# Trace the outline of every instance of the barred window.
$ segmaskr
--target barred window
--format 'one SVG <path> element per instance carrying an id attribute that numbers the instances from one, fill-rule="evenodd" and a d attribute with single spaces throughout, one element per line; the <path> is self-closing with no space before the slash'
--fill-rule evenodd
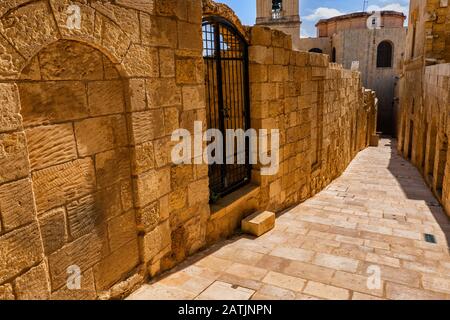
<path id="1" fill-rule="evenodd" d="M 383 41 L 378 45 L 377 54 L 377 68 L 390 68 L 392 67 L 393 49 L 392 44 L 388 41 Z"/>

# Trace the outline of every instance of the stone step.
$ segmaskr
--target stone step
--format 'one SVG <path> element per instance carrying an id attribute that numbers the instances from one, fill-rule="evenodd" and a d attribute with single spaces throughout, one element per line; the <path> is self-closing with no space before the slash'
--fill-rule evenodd
<path id="1" fill-rule="evenodd" d="M 271 230 L 275 227 L 275 213 L 268 211 L 263 212 L 259 211 L 255 213 L 242 220 L 242 224 L 241 228 L 244 233 L 250 234 L 258 237 Z"/>

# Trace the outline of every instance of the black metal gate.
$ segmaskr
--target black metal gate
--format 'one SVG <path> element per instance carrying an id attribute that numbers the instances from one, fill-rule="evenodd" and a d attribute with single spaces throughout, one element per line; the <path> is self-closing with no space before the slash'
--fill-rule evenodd
<path id="1" fill-rule="evenodd" d="M 205 82 L 207 109 L 207 116 L 208 128 L 220 129 L 224 138 L 223 155 L 226 155 L 226 139 L 225 130 L 230 129 L 241 129 L 246 130 L 250 128 L 249 100 L 248 69 L 248 46 L 245 40 L 239 33 L 234 26 L 227 21 L 219 17 L 206 17 L 203 22 L 203 52 L 205 67 Z M 249 163 L 249 142 L 246 140 L 246 159 L 245 164 L 237 164 L 237 153 L 234 152 L 235 165 L 211 164 L 209 168 L 209 174 L 211 197 L 213 202 L 218 198 L 237 189 L 250 181 L 251 173 L 251 167 Z"/>

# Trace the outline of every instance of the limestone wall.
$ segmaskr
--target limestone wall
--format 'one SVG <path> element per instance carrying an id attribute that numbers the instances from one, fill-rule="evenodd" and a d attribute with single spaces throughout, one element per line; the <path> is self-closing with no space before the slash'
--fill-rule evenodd
<path id="1" fill-rule="evenodd" d="M 448 154 L 448 116 L 450 104 L 449 96 L 450 88 L 449 84 L 450 68 L 449 61 L 450 44 L 448 40 L 450 17 L 450 7 L 447 1 L 418 1 L 412 0 L 410 6 L 410 15 L 404 69 L 400 85 L 400 118 L 398 127 L 399 151 L 420 170 L 425 180 L 445 209 L 450 213 L 449 199 L 450 195 L 450 172 L 447 164 Z"/>
<path id="2" fill-rule="evenodd" d="M 343 69 L 339 66 L 330 64 L 326 55 L 292 51 L 290 37 L 277 31 L 254 26 L 251 33 L 250 60 L 252 116 L 253 126 L 257 128 L 278 128 L 281 132 L 280 172 L 274 176 L 261 176 L 261 201 L 267 208 L 276 209 L 289 206 L 307 198 L 319 191 L 333 179 L 340 175 L 358 151 L 367 146 L 367 117 L 370 112 L 364 102 L 364 96 L 359 73 Z"/>
<path id="3" fill-rule="evenodd" d="M 449 133 L 448 118 L 450 103 L 450 64 L 443 64 L 431 66 L 424 68 L 419 64 L 414 70 L 411 66 L 405 73 L 401 93 L 402 100 L 401 119 L 398 150 L 416 165 L 423 175 L 427 183 L 446 210 L 450 213 L 450 170 L 448 162 L 449 155 L 448 150 L 448 137 Z"/>
<path id="4" fill-rule="evenodd" d="M 209 204 L 208 165 L 173 165 L 170 156 L 173 144 L 170 137 L 174 129 L 183 128 L 193 132 L 194 121 L 206 122 L 206 116 L 202 46 L 202 0 L 145 1 L 117 0 L 112 3 L 105 1 L 23 0 L 0 2 L 0 180 L 0 299 L 89 299 L 118 297 L 146 279 L 172 267 L 196 251 L 236 230 L 242 217 L 256 209 L 280 210 L 307 198 L 319 191 L 342 172 L 358 151 L 365 147 L 374 129 L 371 125 L 376 114 L 374 93 L 363 92 L 359 75 L 329 64 L 326 56 L 293 51 L 290 38 L 282 33 L 258 27 L 251 30 L 250 51 L 251 125 L 255 128 L 279 128 L 281 133 L 281 168 L 276 176 L 261 176 L 258 165 L 253 168 L 253 189 L 244 197 L 238 196 L 230 207 L 215 216 Z M 69 4 L 79 5 L 81 16 L 80 28 L 69 27 Z M 70 290 L 70 284 L 77 271 L 81 272 L 81 290 Z"/>
<path id="5" fill-rule="evenodd" d="M 173 166 L 170 160 L 170 135 L 175 128 L 191 128 L 194 120 L 205 120 L 201 26 L 202 10 L 201 1 L 118 1 L 114 4 L 102 1 L 43 1 L 1 1 L 0 9 L 0 181 L 0 298 L 75 298 L 92 299 L 102 295 L 116 294 L 142 280 L 147 272 L 153 274 L 171 266 L 202 246 L 205 240 L 206 222 L 209 216 L 207 166 Z M 66 284 L 72 265 L 82 273 L 81 290 L 68 290 Z M 79 5 L 81 15 L 81 28 L 69 28 L 69 4 Z M 113 285 L 125 279 L 129 281 L 108 292 Z"/>
<path id="6" fill-rule="evenodd" d="M 412 0 L 410 3 L 410 16 L 408 21 L 409 25 L 407 29 L 411 30 L 408 34 L 405 58 L 407 60 L 426 56 L 427 59 L 450 62 L 450 52 L 448 49 L 449 43 L 450 21 L 449 16 L 450 6 L 447 0 L 438 1 L 434 0 Z"/>

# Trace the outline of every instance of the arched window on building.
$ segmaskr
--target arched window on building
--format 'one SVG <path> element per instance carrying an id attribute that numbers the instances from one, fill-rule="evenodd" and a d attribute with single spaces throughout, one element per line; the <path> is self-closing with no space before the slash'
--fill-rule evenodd
<path id="1" fill-rule="evenodd" d="M 282 0 L 272 0 L 272 18 L 275 19 L 280 19 L 282 14 L 282 8 L 283 10 L 282 4 Z"/>
<path id="2" fill-rule="evenodd" d="M 309 52 L 314 53 L 323 53 L 323 51 L 321 49 L 317 48 L 313 48 L 309 50 Z"/>
<path id="3" fill-rule="evenodd" d="M 393 60 L 393 47 L 390 41 L 383 41 L 378 45 L 377 52 L 377 68 L 392 68 Z"/>
<path id="4" fill-rule="evenodd" d="M 336 48 L 334 48 L 333 47 L 332 52 L 331 62 L 336 63 Z"/>

